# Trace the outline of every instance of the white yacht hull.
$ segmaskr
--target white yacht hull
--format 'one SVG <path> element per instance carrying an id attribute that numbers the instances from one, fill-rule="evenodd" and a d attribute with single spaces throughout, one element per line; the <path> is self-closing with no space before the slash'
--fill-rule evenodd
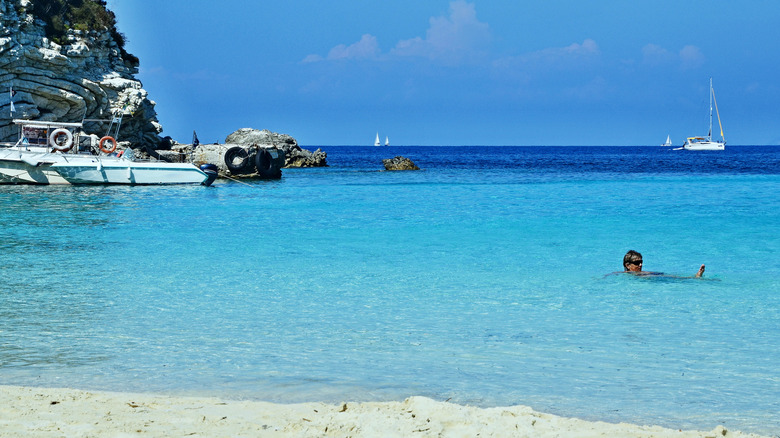
<path id="1" fill-rule="evenodd" d="M 705 142 L 687 143 L 682 147 L 686 150 L 696 150 L 700 151 L 707 150 L 725 150 L 725 144 L 721 142 L 707 141 Z"/>

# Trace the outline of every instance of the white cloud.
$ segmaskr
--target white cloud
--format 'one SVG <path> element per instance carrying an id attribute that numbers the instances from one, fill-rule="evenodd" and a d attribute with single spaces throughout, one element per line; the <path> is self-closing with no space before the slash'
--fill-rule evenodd
<path id="1" fill-rule="evenodd" d="M 484 53 L 492 37 L 489 25 L 478 20 L 476 16 L 475 5 L 464 0 L 455 0 L 450 3 L 449 16 L 432 17 L 425 38 L 417 37 L 400 41 L 390 52 L 390 55 L 400 57 L 417 57 L 440 61 L 449 64 L 458 64 L 465 60 L 476 60 Z M 381 54 L 376 37 L 365 33 L 358 42 L 350 45 L 341 44 L 333 47 L 325 57 L 315 54 L 308 55 L 300 62 L 309 63 L 350 59 L 380 59 Z"/>
<path id="2" fill-rule="evenodd" d="M 306 63 L 310 63 L 317 62 L 325 60 L 324 59 L 321 55 L 311 54 L 307 56 L 300 62 Z"/>
<path id="3" fill-rule="evenodd" d="M 557 63 L 563 61 L 567 61 L 578 58 L 594 56 L 600 54 L 600 50 L 596 42 L 591 39 L 585 39 L 582 44 L 574 43 L 568 46 L 559 48 L 548 48 L 531 54 L 528 58 L 543 61 L 550 63 Z"/>
<path id="4" fill-rule="evenodd" d="M 598 45 L 593 39 L 585 39 L 581 44 L 574 43 L 564 47 L 554 47 L 516 56 L 508 57 L 496 60 L 493 65 L 499 69 L 512 71 L 511 70 L 568 69 L 575 67 L 598 57 L 601 53 Z"/>
<path id="5" fill-rule="evenodd" d="M 488 24 L 479 21 L 476 16 L 475 5 L 461 0 L 457 0 L 450 3 L 449 17 L 432 17 L 425 38 L 417 37 L 400 41 L 391 52 L 392 55 L 408 57 L 420 57 L 439 60 L 449 63 L 458 63 L 464 60 L 480 55 L 491 39 L 491 32 Z"/>
<path id="6" fill-rule="evenodd" d="M 642 49 L 643 63 L 648 65 L 655 66 L 665 64 L 671 62 L 675 59 L 675 55 L 659 45 L 653 44 L 647 44 Z"/>
<path id="7" fill-rule="evenodd" d="M 679 55 L 682 65 L 682 69 L 691 69 L 699 67 L 704 64 L 705 58 L 701 51 L 698 47 L 691 45 L 687 45 L 680 50 Z"/>
<path id="8" fill-rule="evenodd" d="M 378 57 L 380 51 L 376 37 L 369 34 L 364 34 L 359 41 L 348 46 L 343 44 L 337 45 L 330 50 L 326 58 L 315 54 L 309 55 L 301 62 L 306 63 L 317 62 L 325 60 L 366 59 L 373 59 Z"/>
<path id="9" fill-rule="evenodd" d="M 331 49 L 327 57 L 328 60 L 349 59 L 360 59 L 375 58 L 379 52 L 379 47 L 375 36 L 368 34 L 364 34 L 359 41 L 349 46 L 339 45 Z"/>
<path id="10" fill-rule="evenodd" d="M 691 45 L 686 45 L 676 54 L 662 47 L 655 44 L 647 44 L 642 49 L 642 61 L 645 65 L 654 66 L 659 66 L 679 63 L 679 67 L 684 70 L 697 68 L 704 64 L 706 58 L 698 47 Z"/>

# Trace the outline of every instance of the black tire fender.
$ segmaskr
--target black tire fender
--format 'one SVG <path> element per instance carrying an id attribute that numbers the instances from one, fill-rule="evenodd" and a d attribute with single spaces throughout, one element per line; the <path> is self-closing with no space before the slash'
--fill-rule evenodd
<path id="1" fill-rule="evenodd" d="M 273 162 L 272 158 L 267 150 L 263 148 L 258 149 L 255 159 L 255 166 L 258 172 L 258 173 L 262 174 L 271 171 L 273 168 Z"/>
<path id="2" fill-rule="evenodd" d="M 238 146 L 234 146 L 226 151 L 224 157 L 225 164 L 231 173 L 245 173 L 247 167 L 251 166 L 252 164 L 249 159 L 249 154 L 247 150 Z"/>
<path id="3" fill-rule="evenodd" d="M 259 175 L 263 178 L 275 179 L 281 177 L 281 169 L 276 164 L 276 159 L 268 149 L 260 148 L 257 152 L 255 159 L 255 166 Z M 274 150 L 274 155 L 278 154 L 278 151 Z"/>

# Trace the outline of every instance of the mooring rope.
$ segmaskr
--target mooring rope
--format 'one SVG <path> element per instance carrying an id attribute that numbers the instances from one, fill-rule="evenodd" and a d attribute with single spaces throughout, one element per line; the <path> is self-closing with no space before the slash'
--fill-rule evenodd
<path id="1" fill-rule="evenodd" d="M 246 185 L 253 188 L 259 188 L 255 185 L 252 185 L 238 180 L 234 178 L 232 178 L 228 176 L 223 176 L 221 177 L 226 178 L 235 182 Z"/>

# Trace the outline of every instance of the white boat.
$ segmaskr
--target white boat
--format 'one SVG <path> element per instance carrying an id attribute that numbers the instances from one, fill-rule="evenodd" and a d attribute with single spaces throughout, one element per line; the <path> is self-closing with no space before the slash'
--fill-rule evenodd
<path id="1" fill-rule="evenodd" d="M 82 123 L 68 123 L 22 120 L 13 120 L 20 128 L 19 140 L 15 144 L 0 146 L 0 183 L 44 184 L 210 184 L 217 175 L 209 168 L 202 170 L 190 163 L 172 163 L 161 161 L 137 160 L 131 148 L 119 153 L 114 153 L 117 144 L 115 138 L 108 135 L 101 138 L 97 146 L 92 145 L 90 137 L 74 134 L 74 130 L 82 128 Z M 81 139 L 90 140 L 89 145 L 82 144 Z"/>
<path id="2" fill-rule="evenodd" d="M 709 123 L 709 130 L 707 136 L 688 137 L 682 149 L 689 150 L 724 150 L 726 143 L 721 122 L 712 84 L 712 78 L 710 78 L 710 100 Z M 719 124 L 721 137 L 721 141 L 716 141 L 712 139 L 712 118 L 713 102 L 714 102 Z"/>
<path id="3" fill-rule="evenodd" d="M 374 144 L 374 146 L 379 146 L 381 145 L 379 135 L 377 131 L 376 138 Z"/>
<path id="4" fill-rule="evenodd" d="M 668 147 L 666 146 L 672 146 L 672 143 L 669 135 L 668 135 L 665 143 L 660 146 Z"/>
<path id="5" fill-rule="evenodd" d="M 385 142 L 384 144 L 385 146 L 389 146 L 389 137 L 386 136 Z"/>

